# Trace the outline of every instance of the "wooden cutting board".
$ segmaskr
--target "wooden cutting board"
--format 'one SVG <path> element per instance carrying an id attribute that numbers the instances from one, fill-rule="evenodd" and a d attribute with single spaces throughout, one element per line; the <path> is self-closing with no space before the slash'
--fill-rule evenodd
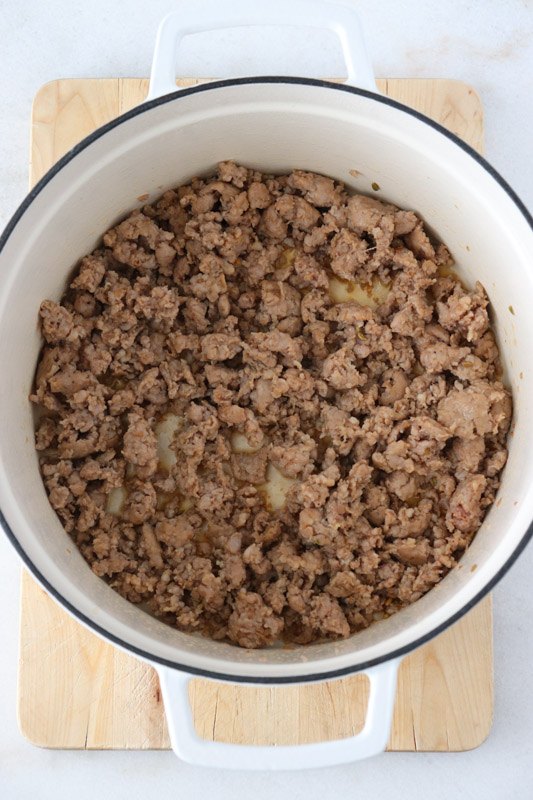
<path id="1" fill-rule="evenodd" d="M 94 636 L 71 618 L 23 570 L 22 581 L 18 710 L 21 732 L 34 744 L 55 748 L 118 749 L 164 749 L 170 747 L 157 677 L 152 669 Z M 459 751 L 477 747 L 489 733 L 493 711 L 491 598 L 487 598 L 457 624 L 406 659 L 401 666 L 393 725 L 389 745 L 390 750 L 433 751 Z M 356 676 L 342 680 L 302 687 L 240 687 L 199 680 L 192 682 L 191 695 L 198 732 L 207 739 L 246 743 L 303 743 L 352 735 L 362 727 L 367 698 L 367 678 Z M 44 85 L 35 98 L 32 116 L 31 183 L 35 183 L 54 162 L 89 132 L 140 102 L 146 95 L 148 81 L 140 79 L 75 80 L 58 80 Z M 478 97 L 471 87 L 453 80 L 386 80 L 377 82 L 382 91 L 440 121 L 481 151 L 483 136 L 482 108 Z M 197 83 L 183 80 L 180 85 Z"/>

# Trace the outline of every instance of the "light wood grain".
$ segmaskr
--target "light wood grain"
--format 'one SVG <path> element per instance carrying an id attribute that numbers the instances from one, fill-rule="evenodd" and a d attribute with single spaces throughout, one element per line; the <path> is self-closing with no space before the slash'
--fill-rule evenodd
<path id="1" fill-rule="evenodd" d="M 28 739 L 41 746 L 60 748 L 115 749 L 161 749 L 170 747 L 156 674 L 149 667 L 100 640 L 67 615 L 24 571 L 22 582 L 18 712 L 20 728 Z M 465 750 L 478 746 L 488 734 L 492 720 L 492 624 L 491 601 L 488 597 L 456 625 L 410 656 L 401 665 L 393 725 L 389 745 L 390 750 Z M 361 675 L 342 680 L 303 687 L 238 687 L 197 680 L 190 687 L 197 731 L 207 739 L 245 743 L 303 743 L 352 735 L 362 727 L 367 700 L 367 680 Z M 53 163 L 92 130 L 134 106 L 145 96 L 148 83 L 143 79 L 106 79 L 102 80 L 60 80 L 45 85 L 35 98 L 32 118 L 31 183 L 36 182 Z M 386 80 L 377 82 L 384 93 L 437 119 L 481 151 L 483 132 L 481 103 L 473 89 L 459 82 L 444 80 Z M 196 80 L 184 80 L 181 85 L 193 85 Z"/>

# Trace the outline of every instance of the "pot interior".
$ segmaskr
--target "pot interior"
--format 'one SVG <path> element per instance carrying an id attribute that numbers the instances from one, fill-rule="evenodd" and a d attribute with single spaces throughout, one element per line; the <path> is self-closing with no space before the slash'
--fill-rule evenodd
<path id="1" fill-rule="evenodd" d="M 312 81 L 258 81 L 228 82 L 190 91 L 139 109 L 90 139 L 56 171 L 48 175 L 15 223 L 0 254 L 0 366 L 2 377 L 2 414 L 0 420 L 0 507 L 26 558 L 63 601 L 116 640 L 153 659 L 248 679 L 304 677 L 364 665 L 420 641 L 468 605 L 492 580 L 522 542 L 533 514 L 533 418 L 526 406 L 533 389 L 529 350 L 533 337 L 533 278 L 530 266 L 533 238 L 528 222 L 510 195 L 482 164 L 427 121 L 387 100 Z M 512 387 L 515 407 L 508 458 L 498 499 L 459 567 L 414 605 L 342 642 L 252 652 L 175 631 L 121 598 L 92 573 L 50 508 L 40 476 L 34 447 L 32 414 L 28 398 L 41 343 L 37 323 L 39 305 L 43 298 L 59 299 L 78 259 L 96 246 L 102 233 L 140 203 L 137 198 L 148 193 L 151 199 L 196 175 L 211 173 L 219 160 L 232 159 L 263 171 L 282 172 L 297 168 L 316 171 L 346 182 L 352 189 L 372 195 L 372 183 L 380 184 L 377 196 L 421 214 L 435 234 L 447 244 L 467 285 L 481 280 L 489 295 L 508 382 Z"/>

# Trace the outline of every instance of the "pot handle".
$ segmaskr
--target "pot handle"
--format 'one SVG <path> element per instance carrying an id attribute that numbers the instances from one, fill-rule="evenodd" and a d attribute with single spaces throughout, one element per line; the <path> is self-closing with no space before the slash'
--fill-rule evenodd
<path id="1" fill-rule="evenodd" d="M 359 17 L 353 7 L 330 0 L 237 0 L 226 2 L 219 0 L 180 0 L 177 10 L 166 16 L 159 25 L 152 66 L 148 99 L 152 99 L 177 91 L 175 67 L 177 53 L 183 38 L 189 35 L 211 30 L 253 26 L 308 27 L 331 30 L 335 33 L 341 44 L 347 73 L 347 84 L 376 92 L 376 87 L 373 72 L 367 53 Z"/>
<path id="2" fill-rule="evenodd" d="M 288 746 L 238 745 L 204 740 L 196 734 L 188 693 L 188 685 L 193 676 L 171 668 L 154 665 L 158 672 L 172 748 L 178 757 L 186 762 L 200 766 L 244 770 L 292 770 L 330 766 L 352 762 L 372 756 L 384 751 L 389 737 L 396 693 L 397 672 L 401 659 L 394 659 L 364 671 L 369 678 L 370 688 L 365 724 L 360 733 L 352 737 L 331 741 Z"/>

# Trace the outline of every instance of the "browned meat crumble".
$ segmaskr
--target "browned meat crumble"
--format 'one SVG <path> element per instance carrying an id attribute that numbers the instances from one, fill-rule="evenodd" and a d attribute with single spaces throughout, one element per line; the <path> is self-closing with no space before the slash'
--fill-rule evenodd
<path id="1" fill-rule="evenodd" d="M 216 175 L 169 191 L 104 234 L 102 245 L 83 259 L 60 304 L 44 300 L 40 312 L 44 344 L 31 399 L 39 407 L 36 443 L 50 503 L 94 572 L 118 592 L 177 628 L 255 649 L 281 640 L 304 644 L 320 639 L 345 637 L 417 600 L 454 567 L 474 536 L 497 491 L 511 416 L 511 397 L 500 381 L 499 355 L 487 313 L 487 297 L 481 284 L 467 291 L 451 271 L 452 260 L 446 247 L 430 239 L 416 214 L 349 191 L 327 177 L 299 171 L 274 177 L 227 162 L 219 164 Z"/>

